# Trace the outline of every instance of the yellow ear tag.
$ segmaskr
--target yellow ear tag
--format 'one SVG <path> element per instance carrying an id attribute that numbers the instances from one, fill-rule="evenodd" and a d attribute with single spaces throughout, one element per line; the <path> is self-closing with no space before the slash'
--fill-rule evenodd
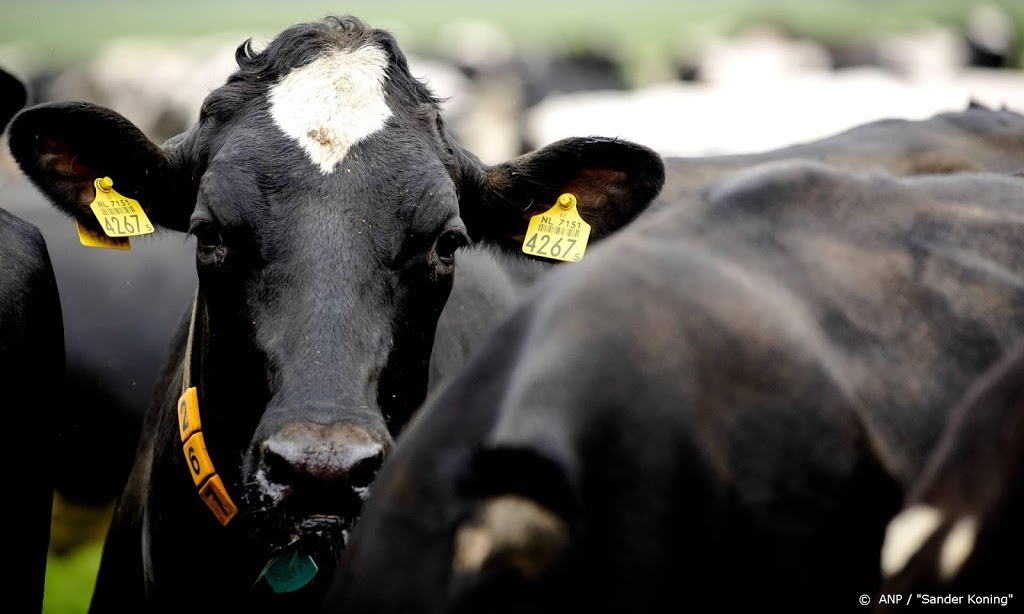
<path id="1" fill-rule="evenodd" d="M 109 237 L 94 231 L 88 227 L 84 226 L 79 222 L 76 223 L 79 238 L 82 245 L 90 247 L 120 250 L 126 251 L 131 249 L 130 241 L 127 237 L 119 238 Z"/>
<path id="2" fill-rule="evenodd" d="M 560 196 L 554 206 L 548 210 L 531 218 L 522 250 L 526 254 L 570 262 L 580 261 L 584 254 L 592 227 L 582 219 L 577 210 L 577 199 L 572 193 L 565 193 Z"/>
<path id="3" fill-rule="evenodd" d="M 123 196 L 113 189 L 113 181 L 108 177 L 95 179 L 96 197 L 90 206 L 106 235 L 117 238 L 143 235 L 153 233 L 155 229 L 138 201 Z"/>

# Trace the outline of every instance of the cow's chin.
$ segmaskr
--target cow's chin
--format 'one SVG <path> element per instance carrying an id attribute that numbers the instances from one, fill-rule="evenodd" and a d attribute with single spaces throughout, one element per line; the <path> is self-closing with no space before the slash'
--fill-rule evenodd
<path id="1" fill-rule="evenodd" d="M 250 571 L 252 594 L 262 608 L 269 607 L 277 611 L 311 611 L 316 608 L 334 573 L 353 524 L 353 518 L 346 515 L 320 514 L 294 515 L 270 508 L 246 515 L 244 532 L 252 557 Z M 272 563 L 290 565 L 306 560 L 311 557 L 316 567 L 312 576 L 305 582 L 288 589 L 273 586 L 269 578 L 264 578 Z"/>
<path id="2" fill-rule="evenodd" d="M 260 549 L 266 552 L 269 559 L 292 552 L 312 556 L 319 566 L 323 563 L 336 561 L 344 548 L 354 520 L 354 515 L 312 514 L 301 516 L 286 514 L 273 514 L 274 518 L 270 519 L 265 516 L 259 523 L 260 528 L 254 536 Z"/>
<path id="3" fill-rule="evenodd" d="M 329 556 L 332 563 L 344 548 L 348 533 L 361 510 L 368 488 L 357 491 L 343 488 L 331 489 L 317 489 L 278 485 L 263 479 L 258 473 L 245 493 L 251 532 L 252 545 L 271 558 L 292 552 L 313 556 L 319 566 L 321 557 Z"/>

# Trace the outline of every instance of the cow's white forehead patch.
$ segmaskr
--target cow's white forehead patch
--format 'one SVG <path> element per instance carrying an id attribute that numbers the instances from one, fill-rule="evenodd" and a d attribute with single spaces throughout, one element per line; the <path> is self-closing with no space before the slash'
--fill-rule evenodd
<path id="1" fill-rule="evenodd" d="M 384 86 L 387 74 L 388 56 L 381 47 L 371 44 L 354 49 L 336 50 L 292 71 L 269 91 L 270 114 L 280 129 L 299 144 L 316 166 L 325 174 L 332 173 L 353 145 L 383 128 L 392 113 L 386 102 Z"/>

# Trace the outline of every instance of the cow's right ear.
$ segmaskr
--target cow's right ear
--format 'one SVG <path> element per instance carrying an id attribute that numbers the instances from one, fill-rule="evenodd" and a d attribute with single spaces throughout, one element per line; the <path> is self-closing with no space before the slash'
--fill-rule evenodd
<path id="1" fill-rule="evenodd" d="M 166 152 L 148 138 L 138 127 L 115 111 L 93 104 L 60 102 L 37 105 L 20 112 L 12 121 L 9 131 L 9 147 L 20 168 L 54 205 L 87 227 L 99 230 L 99 224 L 89 207 L 96 195 L 94 180 L 110 176 L 118 193 L 138 201 L 154 224 L 177 230 L 185 230 L 194 204 L 193 182 L 174 181 L 175 169 Z"/>
<path id="2" fill-rule="evenodd" d="M 472 239 L 488 241 L 515 252 L 521 251 L 531 218 L 550 209 L 562 193 L 573 193 L 578 199 L 577 209 L 582 219 L 591 225 L 590 242 L 602 239 L 626 225 L 644 210 L 660 192 L 665 180 L 664 160 L 657 152 L 639 144 L 619 139 L 595 136 L 566 138 L 495 166 L 485 166 L 461 148 L 464 163 L 460 185 L 460 212 Z"/>

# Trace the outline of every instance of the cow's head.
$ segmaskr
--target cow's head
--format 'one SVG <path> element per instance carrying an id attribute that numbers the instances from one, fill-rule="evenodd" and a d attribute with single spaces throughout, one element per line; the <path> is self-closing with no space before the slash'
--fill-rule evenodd
<path id="1" fill-rule="evenodd" d="M 562 192 L 576 193 L 582 215 L 593 225 L 592 241 L 630 221 L 659 192 L 664 174 L 661 159 L 648 149 L 612 138 L 568 139 L 491 168 L 451 141 L 432 93 L 409 73 L 406 60 L 391 36 L 349 17 L 289 27 L 258 53 L 246 42 L 236 52 L 239 69 L 204 101 L 197 124 L 159 147 L 116 112 L 86 103 L 47 104 L 24 111 L 12 124 L 11 149 L 25 172 L 56 205 L 83 224 L 99 228 L 90 210 L 95 178 L 109 176 L 118 192 L 138 200 L 158 227 L 194 234 L 200 287 L 197 304 L 193 382 L 198 388 L 205 437 L 212 459 L 229 490 L 244 491 L 240 515 L 261 528 L 256 534 L 271 552 L 313 532 L 340 532 L 351 522 L 395 436 L 424 397 L 434 331 L 456 274 L 456 252 L 474 240 L 517 250 L 531 216 L 550 207 Z"/>

